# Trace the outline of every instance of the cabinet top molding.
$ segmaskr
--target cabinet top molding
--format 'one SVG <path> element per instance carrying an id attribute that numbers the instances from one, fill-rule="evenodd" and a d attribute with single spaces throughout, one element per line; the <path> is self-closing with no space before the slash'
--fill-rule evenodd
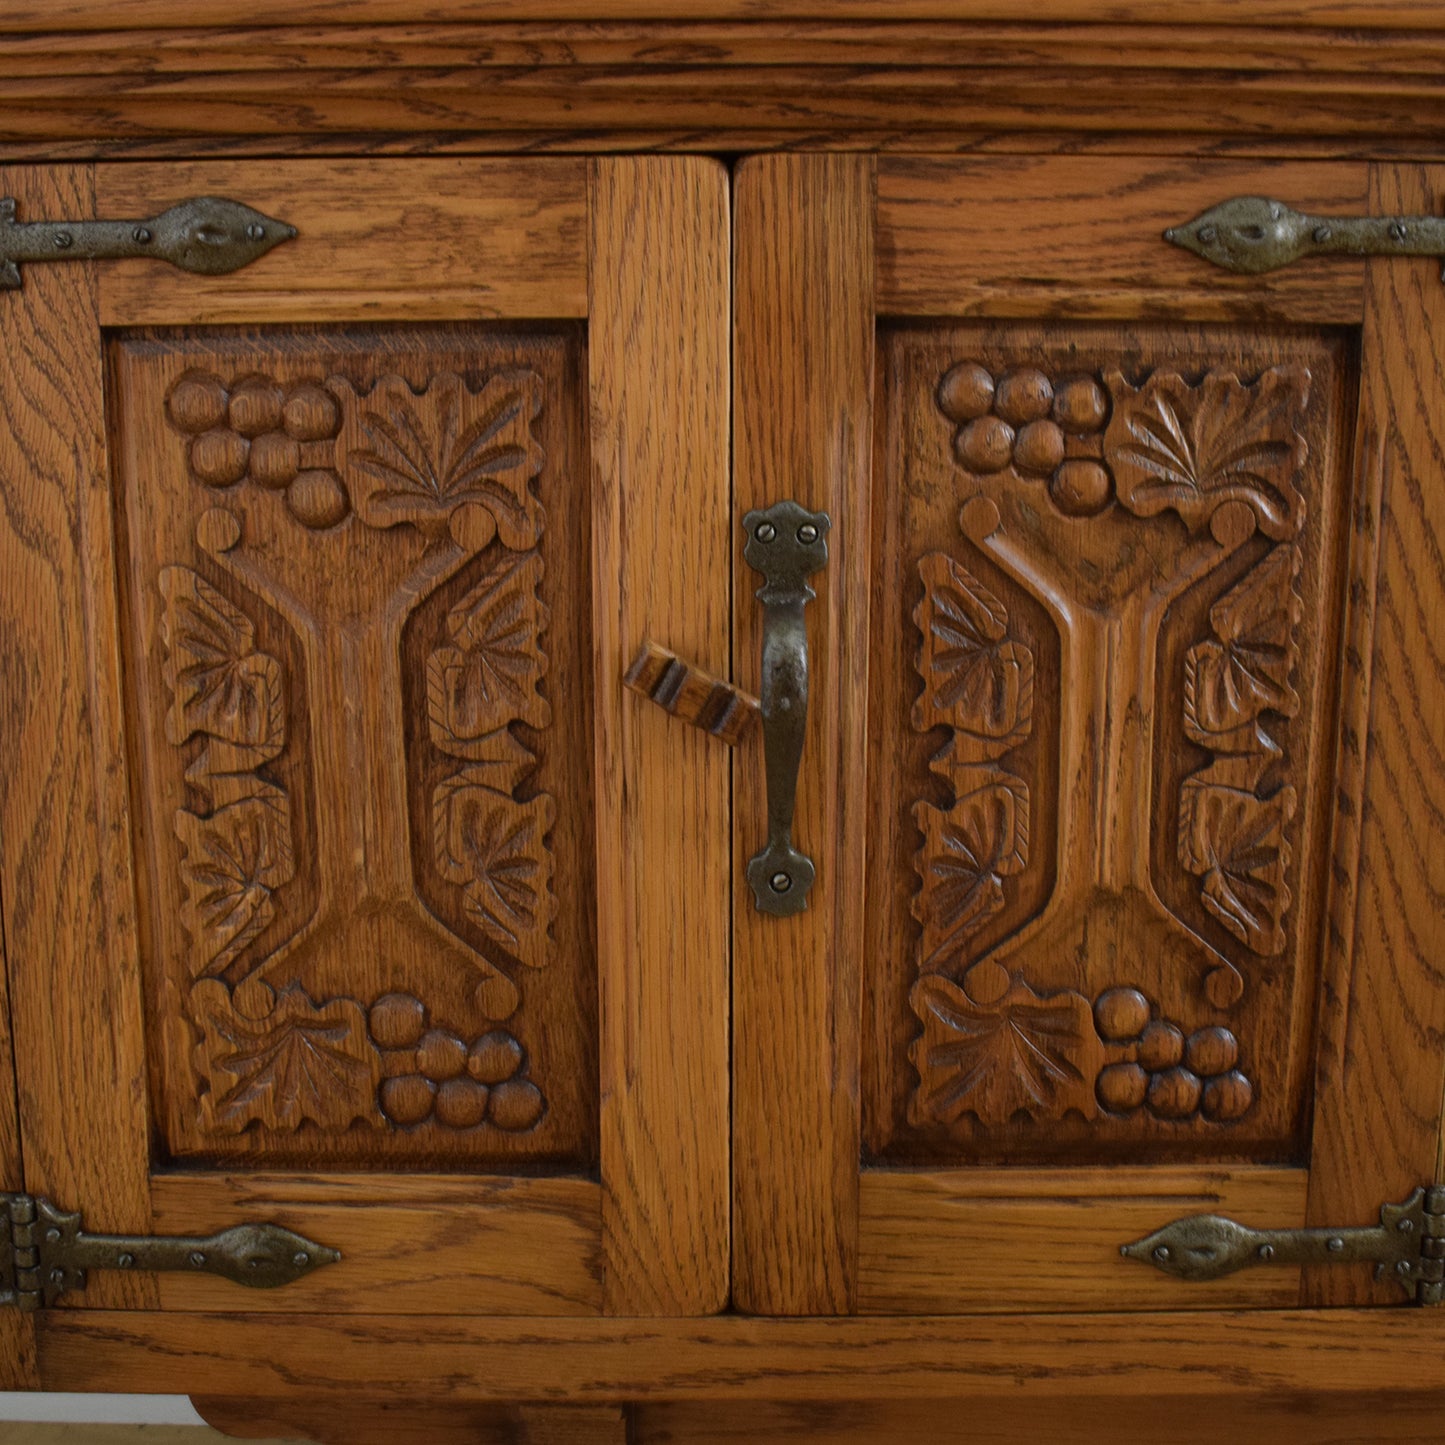
<path id="1" fill-rule="evenodd" d="M 0 152 L 8 161 L 306 153 L 317 155 L 605 151 L 895 150 L 952 153 L 1109 152 L 1428 160 L 1445 157 L 1445 9 L 1425 0 L 1389 0 L 1376 6 L 1305 0 L 1247 6 L 1234 0 L 1125 0 L 1117 5 L 1043 0 L 1025 22 L 1002 0 L 719 0 L 693 11 L 671 0 L 216 0 L 199 11 L 187 0 L 17 0 L 0 19 Z"/>
<path id="2" fill-rule="evenodd" d="M 588 23 L 624 21 L 820 20 L 825 21 L 1008 21 L 1019 16 L 1013 0 L 715 0 L 693 6 L 678 0 L 442 0 L 214 0 L 199 12 L 190 0 L 29 0 L 11 7 L 3 25 L 9 31 L 99 30 L 138 27 L 228 28 L 260 24 L 342 24 L 462 22 L 569 21 Z M 1097 0 L 1038 0 L 1029 8 L 1032 23 L 1218 24 L 1250 27 L 1285 25 L 1426 29 L 1440 25 L 1440 9 L 1435 0 L 1261 0 L 1122 0 L 1108 5 Z"/>

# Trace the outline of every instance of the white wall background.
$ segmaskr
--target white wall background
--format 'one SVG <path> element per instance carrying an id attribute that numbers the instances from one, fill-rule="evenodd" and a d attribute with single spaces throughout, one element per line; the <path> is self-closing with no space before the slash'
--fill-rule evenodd
<path id="1" fill-rule="evenodd" d="M 0 1421 L 51 1422 L 73 1422 L 117 1424 L 204 1425 L 186 1396 L 86 1393 L 0 1392 Z"/>

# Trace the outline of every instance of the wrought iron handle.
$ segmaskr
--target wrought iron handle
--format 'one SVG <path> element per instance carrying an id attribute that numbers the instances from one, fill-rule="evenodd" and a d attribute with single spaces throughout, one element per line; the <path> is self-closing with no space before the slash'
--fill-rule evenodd
<path id="1" fill-rule="evenodd" d="M 1298 212 L 1278 200 L 1242 195 L 1213 206 L 1185 225 L 1165 229 L 1164 239 L 1234 273 L 1261 274 L 1313 255 L 1412 255 L 1445 256 L 1445 218 L 1430 216 L 1364 217 L 1315 217 Z"/>
<path id="2" fill-rule="evenodd" d="M 242 268 L 297 234 L 296 228 L 232 200 L 194 196 L 152 218 L 137 220 L 47 221 L 18 222 L 14 198 L 0 198 L 0 288 L 18 288 L 22 283 L 19 264 L 78 259 L 113 259 L 145 257 L 166 261 L 189 272 L 210 275 L 225 274 Z"/>
<path id="3" fill-rule="evenodd" d="M 748 514 L 743 521 L 747 536 L 744 558 L 765 580 L 755 595 L 764 605 L 760 697 L 765 757 L 768 822 L 768 845 L 750 859 L 746 872 L 759 911 L 785 917 L 803 910 L 816 873 L 812 861 L 791 844 L 796 788 L 805 737 L 808 700 L 809 658 L 804 609 L 815 594 L 806 579 L 827 564 L 828 515 L 809 511 L 790 499 Z"/>

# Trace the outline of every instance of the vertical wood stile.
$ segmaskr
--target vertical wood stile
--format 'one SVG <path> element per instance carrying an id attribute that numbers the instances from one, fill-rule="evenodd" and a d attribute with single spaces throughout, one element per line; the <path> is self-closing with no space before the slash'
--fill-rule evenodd
<path id="1" fill-rule="evenodd" d="M 81 1210 L 91 1231 L 146 1231 L 149 1226 L 146 1094 L 117 635 L 112 500 L 107 464 L 101 336 L 92 266 L 28 267 L 21 290 L 3 294 L 4 344 L 0 349 L 0 752 L 6 781 L 0 792 L 0 891 L 3 895 L 26 1185 L 65 1208 Z M 94 175 L 88 166 L 13 170 L 0 176 L 0 194 L 16 196 L 22 217 L 91 217 Z M 91 1308 L 154 1304 L 154 1282 L 104 1271 L 91 1279 L 84 1301 Z"/>
<path id="2" fill-rule="evenodd" d="M 750 159 L 738 171 L 735 219 L 734 441 L 737 517 L 785 497 L 831 515 L 828 566 L 811 579 L 818 598 L 806 609 L 811 653 L 808 734 L 799 781 L 794 843 L 815 861 L 818 876 L 806 911 L 785 920 L 758 914 L 747 888 L 734 888 L 734 1292 L 739 1308 L 760 1313 L 845 1313 L 853 1309 L 857 1270 L 859 961 L 863 906 L 871 428 L 874 321 L 874 162 L 850 155 L 777 155 Z M 735 877 L 767 836 L 762 741 L 755 737 L 735 751 Z M 752 599 L 760 580 L 742 560 L 742 538 L 736 526 L 734 677 L 744 688 L 758 688 L 761 609 Z"/>
<path id="3" fill-rule="evenodd" d="M 1441 866 L 1445 853 L 1445 661 L 1440 643 L 1445 607 L 1445 294 L 1436 260 L 1383 258 L 1367 262 L 1361 393 L 1362 485 L 1356 504 L 1350 585 L 1365 602 L 1355 634 L 1347 638 L 1341 684 L 1344 714 L 1340 796 L 1353 776 L 1364 780 L 1358 815 L 1342 809 L 1337 817 L 1308 1215 L 1311 1225 L 1371 1224 L 1382 1203 L 1402 1199 L 1437 1168 L 1445 1071 L 1445 995 L 1439 972 L 1445 945 Z M 1372 214 L 1436 213 L 1445 190 L 1445 169 L 1402 165 L 1371 168 Z M 1369 1267 L 1306 1269 L 1301 1298 L 1304 1304 L 1399 1303 L 1397 1287 L 1372 1282 Z"/>
<path id="4" fill-rule="evenodd" d="M 731 521 L 728 470 L 728 244 L 726 171 L 714 160 L 655 158 L 601 160 L 592 167 L 589 350 L 594 551 L 599 950 L 601 1038 L 604 1311 L 619 1315 L 708 1313 L 723 1308 L 728 1288 L 728 949 L 731 912 L 727 749 L 623 688 L 623 675 L 641 643 L 649 637 L 706 668 L 724 673 L 729 633 Z"/>
<path id="5" fill-rule="evenodd" d="M 4 896 L 0 891 L 0 1191 L 23 1191 L 23 1177 L 11 1032 L 4 933 Z M 0 1389 L 11 1390 L 40 1388 L 36 1371 L 34 1317 L 11 1310 L 0 1310 Z M 0 853 L 3 853 L 3 834 L 0 834 Z"/>

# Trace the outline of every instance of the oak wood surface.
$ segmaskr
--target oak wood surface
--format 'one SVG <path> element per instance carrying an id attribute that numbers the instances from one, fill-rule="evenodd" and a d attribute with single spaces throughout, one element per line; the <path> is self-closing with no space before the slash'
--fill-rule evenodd
<path id="1" fill-rule="evenodd" d="M 120 684 L 99 319 L 93 270 L 84 265 L 27 276 L 24 288 L 6 295 L 6 345 L 0 352 L 0 750 L 6 761 L 6 786 L 0 792 L 0 871 L 26 1187 L 66 1208 L 83 1210 L 91 1231 L 144 1231 L 150 1222 L 146 1174 L 148 1134 Z M 37 213 L 93 215 L 93 182 L 89 167 L 5 171 L 0 188 Z M 154 1304 L 154 1287 L 140 1279 L 107 1275 L 94 1280 L 89 1303 L 121 1307 Z"/>
<path id="2" fill-rule="evenodd" d="M 707 1313 L 721 1308 L 727 1295 L 730 901 L 728 756 L 714 739 L 683 725 L 624 688 L 624 673 L 649 635 L 704 668 L 723 671 L 729 634 L 729 557 L 733 539 L 727 450 L 729 267 L 726 172 L 710 159 L 599 159 L 590 168 L 589 346 L 594 564 L 595 753 L 601 1022 L 604 1309 L 611 1314 Z"/>
<path id="3" fill-rule="evenodd" d="M 582 160 L 466 159 L 403 160 L 390 167 L 369 162 L 195 163 L 102 167 L 97 170 L 97 214 L 142 219 L 192 195 L 227 195 L 297 227 L 299 234 L 241 272 L 205 279 L 146 261 L 109 263 L 97 272 L 103 325 L 177 324 L 473 317 L 583 317 L 588 305 L 585 164 Z M 20 220 L 39 215 L 22 204 Z"/>
<path id="4" fill-rule="evenodd" d="M 5 960 L 3 895 L 0 895 L 0 1192 L 23 1191 L 24 1182 L 12 1040 L 12 1024 L 9 1005 L 7 970 Z M 39 1387 L 36 1371 L 33 1314 L 0 1308 L 0 1390 L 35 1389 Z M 4 852 L 3 834 L 0 834 L 0 855 Z"/>
<path id="5" fill-rule="evenodd" d="M 1297 1299 L 1299 1272 L 1288 1268 L 1248 1270 L 1209 1284 L 1185 1283 L 1120 1257 L 1118 1248 L 1183 1215 L 1220 1213 L 1259 1228 L 1293 1228 L 1303 1224 L 1308 1171 L 1259 1167 L 1205 1169 L 1116 1167 L 1094 1169 L 907 1171 L 864 1170 L 859 1184 L 859 1314 L 1086 1310 L 1107 1304 L 1121 1310 L 1204 1309 L 1290 1306 Z M 1061 1248 L 1047 1248 L 1043 1241 L 1061 1241 Z"/>
<path id="6" fill-rule="evenodd" d="M 38 1320 L 41 1379 L 47 1389 L 167 1391 L 182 1377 L 194 1392 L 287 1399 L 355 1395 L 465 1401 L 605 1403 L 632 1399 L 833 1402 L 857 1400 L 988 1399 L 1011 1402 L 1146 1399 L 1186 1392 L 1218 1399 L 1376 1393 L 1402 1399 L 1421 1393 L 1438 1400 L 1445 1321 L 1437 1310 L 1258 1310 L 778 1320 L 731 1316 L 702 1320 L 432 1318 L 421 1331 L 409 1316 L 307 1316 L 283 1321 L 264 1316 L 54 1310 Z"/>
<path id="7" fill-rule="evenodd" d="M 1016 1445 L 1019 1440 L 1047 1440 L 1056 1445 L 1093 1445 L 1107 1440 L 1168 1441 L 1173 1445 L 1214 1445 L 1225 1439 L 1256 1445 L 1437 1445 L 1440 1397 L 1436 1394 L 1403 1398 L 1379 1394 L 1356 1397 L 1269 1397 L 1223 1400 L 1217 1396 L 1173 1395 L 1154 1398 L 1095 1400 L 927 1400 L 881 1403 L 863 1401 L 834 1404 L 654 1404 L 635 1409 L 634 1445 L 745 1445 L 764 1440 L 770 1445 L 875 1445 L 885 1441 L 923 1439 L 971 1445 Z"/>
<path id="8" fill-rule="evenodd" d="M 1171 161 L 1133 157 L 1029 157 L 978 161 L 884 156 L 878 162 L 877 304 L 880 314 L 1007 317 L 1249 319 L 1357 323 L 1362 313 L 1363 261 L 1340 258 L 1288 267 L 1263 276 L 1235 276 L 1163 241 L 1163 228 L 1185 222 L 1225 197 L 1242 194 L 1271 196 L 1309 214 L 1359 214 L 1365 212 L 1366 167 L 1356 164 L 1267 164 L 1212 160 Z"/>
<path id="9" fill-rule="evenodd" d="M 217 1397 L 193 1398 L 192 1403 L 206 1421 L 232 1438 L 260 1440 L 285 1435 L 329 1445 L 628 1445 L 626 1409 L 616 1406 L 525 1405 L 439 1405 L 423 1398 L 357 1396 L 344 1401 L 329 1399 L 278 1402 Z"/>
<path id="10" fill-rule="evenodd" d="M 1402 1198 L 1417 1184 L 1440 1179 L 1445 998 L 1439 965 L 1444 939 L 1439 864 L 1445 853 L 1445 665 L 1438 640 L 1445 611 L 1445 502 L 1438 481 L 1445 440 L 1445 401 L 1438 380 L 1445 357 L 1445 298 L 1433 263 L 1372 261 L 1367 265 L 1360 415 L 1362 490 L 1354 511 L 1356 587 L 1364 599 L 1358 629 L 1346 638 L 1340 787 L 1364 786 L 1360 805 L 1339 809 L 1333 870 L 1340 886 L 1328 933 L 1308 1220 L 1318 1226 L 1372 1219 L 1380 1204 Z M 1437 207 L 1445 182 L 1440 169 L 1382 166 L 1371 171 L 1371 209 L 1378 214 Z M 1355 1304 L 1388 1299 L 1391 1290 L 1360 1268 L 1307 1270 L 1301 1299 L 1308 1304 Z"/>
<path id="11" fill-rule="evenodd" d="M 284 1289 L 238 1291 L 227 1282 L 203 1275 L 165 1274 L 156 1276 L 161 1309 L 302 1314 L 377 1307 L 394 1314 L 593 1315 L 601 1308 L 600 1187 L 592 1180 L 558 1177 L 482 1177 L 234 1173 L 229 1175 L 160 1175 L 152 1183 L 155 1229 L 176 1234 L 211 1233 L 242 1219 L 267 1219 L 341 1251 L 346 1268 L 320 1269 Z"/>
<path id="12" fill-rule="evenodd" d="M 852 1308 L 856 1227 L 858 953 L 865 843 L 860 789 L 866 750 L 870 406 L 873 349 L 871 160 L 847 157 L 764 157 L 744 161 L 735 181 L 734 446 L 737 516 L 787 498 L 831 516 L 828 565 L 810 579 L 818 597 L 805 610 L 810 652 L 807 739 L 798 782 L 794 845 L 815 860 L 818 878 L 804 911 L 786 919 L 760 914 L 747 888 L 735 888 L 734 1009 L 734 1297 L 739 1308 L 758 1313 L 831 1313 Z M 734 750 L 734 869 L 736 878 L 767 837 L 761 739 L 755 736 Z M 757 691 L 761 609 L 750 599 L 760 582 L 736 548 L 734 678 Z"/>
<path id="13" fill-rule="evenodd" d="M 599 22 L 622 20 L 816 18 L 872 21 L 894 19 L 1009 20 L 1018 13 L 1006 0 L 710 0 L 705 7 L 686 7 L 673 0 L 447 0 L 301 0 L 287 7 L 274 0 L 219 0 L 204 12 L 207 26 L 224 27 L 254 23 L 387 23 L 411 21 L 557 19 Z M 1258 5 L 1239 0 L 1127 0 L 1104 7 L 1096 0 L 1045 0 L 1031 13 L 1038 22 L 1107 20 L 1156 24 L 1195 23 L 1284 24 L 1404 29 L 1425 24 L 1439 15 L 1433 0 L 1388 0 L 1375 6 L 1356 0 L 1272 0 Z M 183 0 L 57 0 L 52 7 L 21 0 L 7 12 L 6 24 L 17 31 L 196 25 L 198 16 Z"/>

